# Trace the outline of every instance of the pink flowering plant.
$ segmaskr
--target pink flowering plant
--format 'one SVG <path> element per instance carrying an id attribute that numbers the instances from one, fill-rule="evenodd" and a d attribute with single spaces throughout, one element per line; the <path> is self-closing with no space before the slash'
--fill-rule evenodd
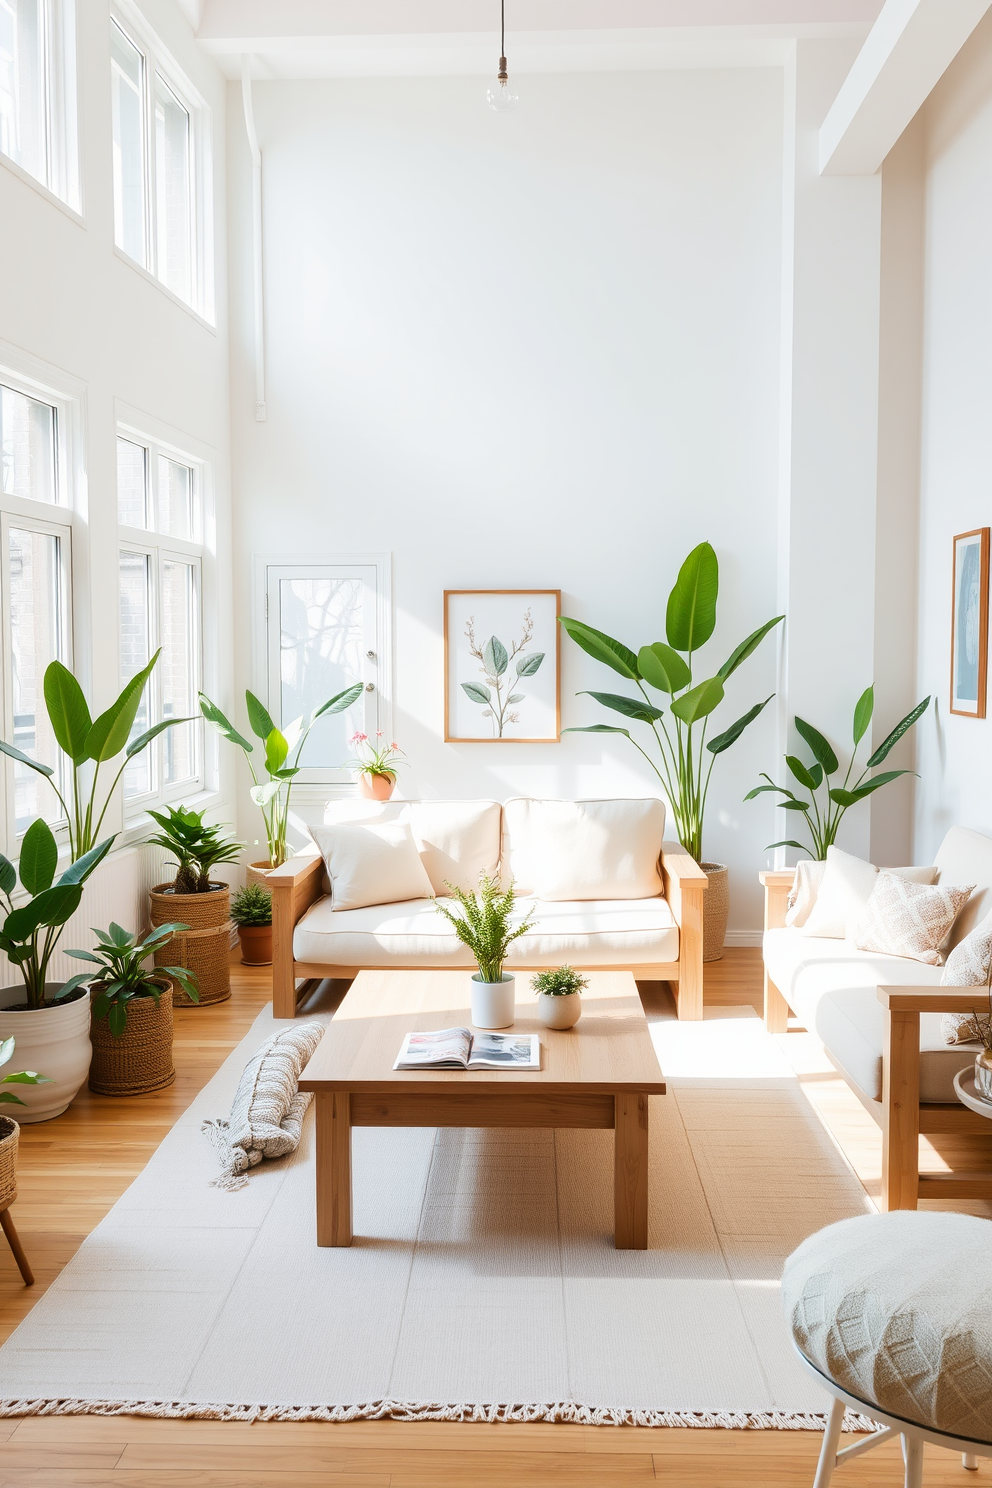
<path id="1" fill-rule="evenodd" d="M 355 751 L 355 756 L 348 762 L 362 774 L 373 776 L 384 776 L 395 781 L 397 769 L 406 762 L 401 748 L 395 741 L 387 744 L 381 742 L 385 737 L 382 730 L 378 730 L 372 740 L 366 733 L 357 732 L 350 737 L 349 742 Z"/>

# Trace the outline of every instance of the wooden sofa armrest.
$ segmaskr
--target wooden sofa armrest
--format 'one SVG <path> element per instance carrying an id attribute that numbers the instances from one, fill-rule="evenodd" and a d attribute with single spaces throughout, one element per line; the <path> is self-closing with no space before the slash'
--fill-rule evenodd
<path id="1" fill-rule="evenodd" d="M 273 1015 L 278 1018 L 294 1018 L 296 1010 L 296 981 L 294 971 L 293 938 L 295 926 L 310 906 L 323 895 L 324 862 L 320 854 L 296 856 L 268 874 L 267 885 L 272 895 L 273 954 Z"/>
<path id="2" fill-rule="evenodd" d="M 759 872 L 758 878 L 765 891 L 764 920 L 764 929 L 769 930 L 784 927 L 789 895 L 791 893 L 795 877 L 795 869 L 767 870 Z"/>
<path id="3" fill-rule="evenodd" d="M 971 987 L 931 987 L 880 985 L 877 989 L 878 998 L 889 1011 L 915 1014 L 937 1012 L 941 1013 L 968 1014 L 976 1011 L 988 1014 L 990 1007 L 988 989 L 983 985 Z"/>
<path id="4" fill-rule="evenodd" d="M 678 1017 L 682 1020 L 700 1020 L 703 1014 L 703 895 L 708 887 L 708 878 L 679 842 L 664 842 L 660 859 L 665 896 L 680 931 L 679 950 Z"/>

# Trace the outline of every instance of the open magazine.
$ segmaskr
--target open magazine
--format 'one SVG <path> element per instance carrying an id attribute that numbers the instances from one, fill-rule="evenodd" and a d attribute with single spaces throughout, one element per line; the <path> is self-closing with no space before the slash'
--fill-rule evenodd
<path id="1" fill-rule="evenodd" d="M 411 1032 L 406 1036 L 394 1066 L 394 1070 L 423 1068 L 440 1069 L 448 1068 L 469 1070 L 479 1068 L 540 1069 L 540 1044 L 537 1034 L 504 1034 L 485 1032 L 472 1033 L 467 1027 L 457 1027 L 433 1032 Z"/>

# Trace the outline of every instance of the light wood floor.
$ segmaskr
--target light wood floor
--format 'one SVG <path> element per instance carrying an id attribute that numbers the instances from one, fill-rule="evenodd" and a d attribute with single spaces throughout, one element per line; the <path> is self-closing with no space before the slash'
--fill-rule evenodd
<path id="1" fill-rule="evenodd" d="M 738 1488 L 742 1485 L 806 1488 L 812 1481 L 820 1437 L 808 1432 L 753 1432 L 434 1423 L 363 1422 L 348 1425 L 175 1422 L 127 1417 L 38 1417 L 0 1421 L 0 1488 L 278 1488 L 584 1488 L 612 1488 L 656 1481 L 675 1488 Z M 176 1086 L 156 1096 L 126 1100 L 81 1094 L 61 1119 L 22 1129 L 18 1198 L 13 1213 L 38 1279 L 34 1288 L 24 1289 L 6 1247 L 0 1241 L 0 1336 L 5 1338 L 143 1166 L 180 1113 L 246 1031 L 268 997 L 268 973 L 235 966 L 233 1000 L 212 1008 L 176 1011 Z M 870 1192 L 877 1191 L 880 1153 L 877 1127 L 803 1033 L 784 1040 L 806 1091 Z M 760 952 L 733 949 L 705 971 L 708 1007 L 760 1004 Z M 838 1473 L 837 1488 L 894 1488 L 903 1482 L 899 1449 L 886 1445 Z M 927 1449 L 926 1488 L 992 1486 L 992 1462 L 966 1474 L 958 1456 Z M 934 1162 L 961 1156 L 946 1150 L 929 1155 Z M 989 1143 L 982 1143 L 981 1162 L 989 1161 Z"/>

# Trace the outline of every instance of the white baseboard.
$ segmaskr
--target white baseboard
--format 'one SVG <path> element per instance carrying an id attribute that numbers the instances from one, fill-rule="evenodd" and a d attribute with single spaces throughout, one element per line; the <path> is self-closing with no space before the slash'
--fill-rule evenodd
<path id="1" fill-rule="evenodd" d="M 725 945 L 732 947 L 758 947 L 762 945 L 763 932 L 759 930 L 728 930 L 725 937 Z"/>

